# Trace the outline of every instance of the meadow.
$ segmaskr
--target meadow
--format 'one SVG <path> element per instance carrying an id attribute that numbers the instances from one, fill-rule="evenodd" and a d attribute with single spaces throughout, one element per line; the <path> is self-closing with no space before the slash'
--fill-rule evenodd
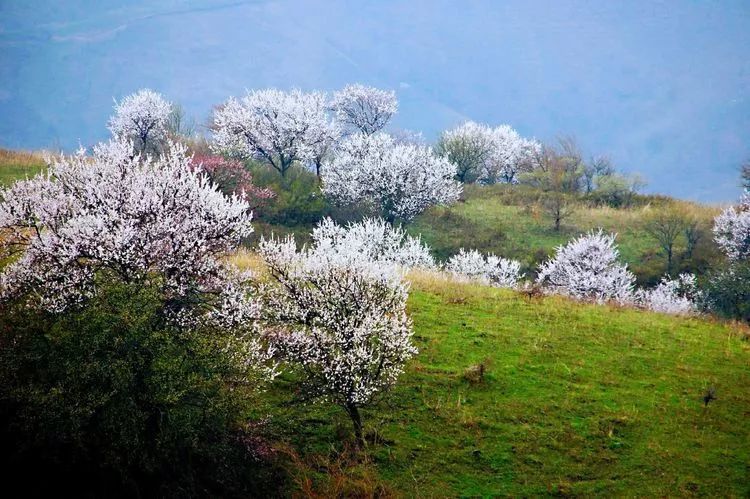
<path id="1" fill-rule="evenodd" d="M 581 304 L 558 297 L 537 297 L 471 284 L 458 284 L 433 274 L 411 273 L 412 289 L 409 302 L 419 354 L 410 364 L 389 397 L 366 413 L 369 443 L 364 455 L 350 455 L 345 444 L 350 424 L 341 410 L 325 405 L 295 405 L 294 377 L 284 376 L 268 391 L 274 395 L 268 411 L 278 438 L 293 447 L 290 488 L 304 495 L 365 497 L 506 496 L 566 495 L 579 496 L 744 496 L 749 494 L 750 430 L 745 423 L 750 410 L 750 345 L 748 328 L 704 318 L 682 318 L 622 308 Z M 704 401 L 710 390 L 716 400 Z"/>

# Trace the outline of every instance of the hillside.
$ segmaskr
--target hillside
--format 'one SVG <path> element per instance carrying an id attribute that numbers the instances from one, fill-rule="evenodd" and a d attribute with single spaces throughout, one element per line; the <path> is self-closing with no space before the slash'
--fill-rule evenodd
<path id="1" fill-rule="evenodd" d="M 44 168 L 44 162 L 42 158 L 39 154 L 22 151 L 15 151 L 0 148 L 0 186 L 6 186 L 10 184 L 15 180 L 22 179 L 28 176 L 33 176 Z"/>
<path id="2" fill-rule="evenodd" d="M 376 444 L 368 448 L 369 461 L 353 461 L 342 454 L 341 436 L 349 433 L 349 423 L 342 411 L 328 405 L 288 405 L 293 396 L 289 376 L 278 380 L 271 391 L 278 398 L 270 410 L 280 436 L 299 450 L 293 487 L 327 496 L 337 493 L 355 495 L 376 492 L 401 496 L 534 496 L 542 494 L 663 496 L 668 495 L 744 496 L 750 493 L 747 464 L 750 460 L 750 431 L 746 422 L 750 409 L 750 348 L 746 330 L 708 320 L 679 318 L 652 313 L 575 303 L 559 298 L 529 298 L 513 292 L 416 276 L 409 304 L 420 354 L 410 364 L 388 400 L 364 414 Z M 702 398 L 709 386 L 716 389 L 716 400 L 705 406 Z M 479 380 L 477 365 L 485 365 L 485 375 Z"/>
<path id="3" fill-rule="evenodd" d="M 472 247 L 484 252 L 492 252 L 505 257 L 520 260 L 530 272 L 551 254 L 556 246 L 590 230 L 601 228 L 618 234 L 617 242 L 623 261 L 627 262 L 641 282 L 650 284 L 658 280 L 665 270 L 665 259 L 660 250 L 658 241 L 645 230 L 646 221 L 653 212 L 679 206 L 696 219 L 702 234 L 692 262 L 685 262 L 684 269 L 699 273 L 715 259 L 717 251 L 711 239 L 710 228 L 713 219 L 720 211 L 718 207 L 682 201 L 663 196 L 641 196 L 632 208 L 613 208 L 606 206 L 592 206 L 581 200 L 572 200 L 573 212 L 563 221 L 560 232 L 554 230 L 551 218 L 538 205 L 539 191 L 523 186 L 496 185 L 492 186 L 465 185 L 462 202 L 450 207 L 435 207 L 418 217 L 408 230 L 415 235 L 419 234 L 439 258 L 444 259 L 457 252 L 460 247 Z M 679 255 L 684 249 L 684 239 L 678 238 L 675 252 Z"/>

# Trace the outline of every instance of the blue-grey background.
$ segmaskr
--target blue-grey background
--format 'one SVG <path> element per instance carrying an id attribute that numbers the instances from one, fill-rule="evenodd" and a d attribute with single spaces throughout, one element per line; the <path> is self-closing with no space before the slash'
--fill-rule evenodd
<path id="1" fill-rule="evenodd" d="M 509 123 L 524 134 L 548 141 L 562 134 L 575 135 L 587 154 L 609 154 L 622 170 L 642 172 L 650 184 L 647 190 L 707 201 L 729 201 L 739 194 L 737 166 L 750 155 L 750 1 L 466 1 L 321 1 L 288 0 L 270 1 L 192 0 L 143 1 L 83 0 L 0 0 L 0 146 L 67 149 L 104 139 L 113 99 L 149 86 L 184 106 L 195 119 L 204 120 L 212 106 L 249 88 L 272 86 L 330 90 L 357 81 L 396 90 L 402 105 L 394 126 L 423 132 L 430 141 L 442 130 L 469 118 L 491 124 Z"/>

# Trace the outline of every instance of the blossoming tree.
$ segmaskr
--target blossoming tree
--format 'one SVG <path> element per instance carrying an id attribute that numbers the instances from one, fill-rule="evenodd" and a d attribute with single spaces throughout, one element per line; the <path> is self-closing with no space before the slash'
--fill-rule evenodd
<path id="1" fill-rule="evenodd" d="M 730 261 L 744 261 L 750 259 L 750 192 L 746 192 L 741 198 L 739 204 L 728 208 L 715 218 L 713 231 L 715 240 L 717 244 L 725 253 Z"/>
<path id="2" fill-rule="evenodd" d="M 430 148 L 411 144 L 396 144 L 390 136 L 381 133 L 372 135 L 356 134 L 346 140 L 325 168 L 323 174 L 323 192 L 338 204 L 364 203 L 392 224 L 396 219 L 409 220 L 433 205 L 454 203 L 461 193 L 461 185 L 455 181 L 456 167 L 446 159 L 436 156 Z"/>
<path id="3" fill-rule="evenodd" d="M 365 135 L 371 135 L 382 130 L 397 111 L 398 103 L 394 92 L 379 89 L 358 84 L 352 84 L 335 93 L 331 105 L 339 121 L 345 125 Z"/>
<path id="4" fill-rule="evenodd" d="M 492 152 L 482 166 L 479 181 L 488 184 L 500 182 L 513 184 L 518 182 L 518 174 L 531 169 L 533 159 L 541 152 L 541 146 L 538 142 L 522 137 L 518 132 L 508 125 L 501 125 L 491 130 Z"/>
<path id="5" fill-rule="evenodd" d="M 133 145 L 136 153 L 148 153 L 160 152 L 168 136 L 168 128 L 172 104 L 165 100 L 161 94 L 148 89 L 142 89 L 135 93 L 127 96 L 119 102 L 115 103 L 114 114 L 109 121 L 108 126 L 114 137 L 121 141 L 130 141 Z"/>
<path id="6" fill-rule="evenodd" d="M 270 199 L 275 197 L 274 191 L 268 188 L 261 188 L 253 183 L 253 176 L 245 167 L 242 162 L 235 159 L 228 159 L 221 156 L 197 154 L 191 158 L 190 162 L 192 169 L 198 169 L 205 173 L 214 184 L 227 196 L 236 195 L 248 202 L 252 210 L 264 205 Z"/>
<path id="7" fill-rule="evenodd" d="M 133 155 L 130 142 L 113 141 L 95 147 L 93 157 L 83 153 L 51 160 L 48 171 L 29 180 L 20 181 L 0 192 L 0 249 L 3 258 L 10 257 L 11 261 L 0 274 L 0 299 L 25 298 L 32 304 L 56 313 L 83 302 L 97 292 L 97 281 L 103 277 L 132 283 L 147 280 L 160 282 L 170 299 L 170 314 L 185 322 L 211 315 L 227 318 L 232 304 L 238 317 L 247 317 L 257 311 L 257 305 L 240 293 L 242 276 L 224 263 L 224 256 L 234 249 L 240 240 L 252 232 L 248 201 L 236 196 L 228 197 L 219 192 L 206 175 L 191 168 L 190 159 L 182 145 L 169 145 L 160 157 Z"/>
<path id="8" fill-rule="evenodd" d="M 257 158 L 266 162 L 284 176 L 295 161 L 305 162 L 313 160 L 315 156 L 315 146 L 320 145 L 321 131 L 332 127 L 326 112 L 326 96 L 319 92 L 304 93 L 297 89 L 287 92 L 273 89 L 251 91 L 241 99 L 231 98 L 215 112 L 213 127 L 213 147 L 218 152 L 233 154 L 245 158 Z"/>
<path id="9" fill-rule="evenodd" d="M 282 240 L 264 240 L 258 249 L 268 267 L 273 283 L 264 288 L 266 320 L 282 329 L 274 340 L 280 352 L 304 372 L 304 394 L 311 399 L 322 398 L 340 405 L 352 420 L 358 445 L 363 443 L 363 427 L 360 409 L 374 401 L 396 382 L 405 362 L 418 352 L 412 343 L 412 325 L 405 312 L 407 289 L 396 267 L 366 257 L 358 244 L 348 244 L 341 241 L 334 245 L 323 244 L 297 251 L 293 238 Z M 330 224 L 317 232 L 318 241 L 328 240 L 321 232 L 331 232 Z"/>
<path id="10" fill-rule="evenodd" d="M 542 264 L 539 270 L 537 282 L 551 292 L 566 295 L 577 299 L 601 302 L 609 301 L 628 302 L 632 297 L 635 276 L 628 270 L 627 266 L 618 262 L 619 253 L 615 244 L 615 234 L 605 234 L 601 230 L 581 236 L 565 245 L 557 248 L 555 257 Z"/>

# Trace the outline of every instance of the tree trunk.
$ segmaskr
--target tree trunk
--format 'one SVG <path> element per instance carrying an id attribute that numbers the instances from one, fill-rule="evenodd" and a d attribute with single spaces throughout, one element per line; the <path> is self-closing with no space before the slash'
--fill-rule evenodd
<path id="1" fill-rule="evenodd" d="M 359 412 L 358 408 L 355 404 L 349 403 L 346 407 L 346 411 L 350 417 L 352 421 L 354 428 L 356 443 L 359 448 L 363 448 L 365 444 L 363 434 L 363 426 L 361 416 Z"/>

